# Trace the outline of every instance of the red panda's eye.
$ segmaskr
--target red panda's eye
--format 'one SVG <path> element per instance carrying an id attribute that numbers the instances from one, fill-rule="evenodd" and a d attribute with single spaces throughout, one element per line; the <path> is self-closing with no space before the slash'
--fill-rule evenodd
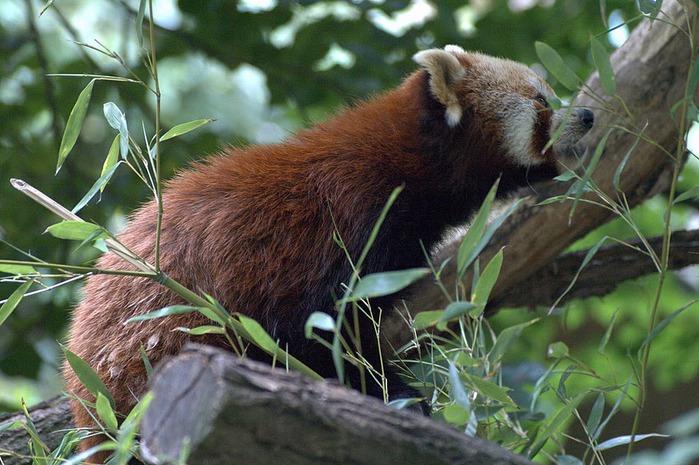
<path id="1" fill-rule="evenodd" d="M 550 106 L 548 102 L 545 97 L 541 94 L 540 94 L 535 97 L 535 100 L 545 107 L 545 108 L 549 108 Z"/>

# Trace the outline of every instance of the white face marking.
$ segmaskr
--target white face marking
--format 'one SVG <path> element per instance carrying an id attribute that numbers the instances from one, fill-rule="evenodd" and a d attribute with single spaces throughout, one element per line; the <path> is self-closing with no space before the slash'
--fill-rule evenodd
<path id="1" fill-rule="evenodd" d="M 537 118 L 537 112 L 532 101 L 519 96 L 514 96 L 503 102 L 504 109 L 500 114 L 503 126 L 504 138 L 504 142 L 509 155 L 512 157 L 514 162 L 522 166 L 533 166 L 540 163 L 544 160 L 532 153 L 534 128 Z"/>

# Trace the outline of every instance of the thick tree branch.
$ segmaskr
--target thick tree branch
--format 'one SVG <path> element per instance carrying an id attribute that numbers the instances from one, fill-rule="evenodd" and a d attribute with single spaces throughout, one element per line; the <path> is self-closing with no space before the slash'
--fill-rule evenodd
<path id="1" fill-rule="evenodd" d="M 69 429 L 74 428 L 70 415 L 70 405 L 64 398 L 56 398 L 33 407 L 30 411 L 30 417 L 34 426 L 39 433 L 40 438 L 52 450 L 59 445 L 64 434 Z M 0 463 L 8 465 L 32 464 L 28 445 L 31 439 L 28 430 L 18 424 L 27 424 L 24 412 L 17 413 L 0 415 L 0 430 L 7 425 L 13 424 L 17 426 L 0 433 Z"/>
<path id="2" fill-rule="evenodd" d="M 228 463 L 263 464 L 278 463 L 338 465 L 361 464 L 452 464 L 517 464 L 524 465 L 530 462 L 492 443 L 470 437 L 455 429 L 411 411 L 391 409 L 376 399 L 367 397 L 333 383 L 312 381 L 298 374 L 275 370 L 266 365 L 237 357 L 229 352 L 205 346 L 189 346 L 178 356 L 161 365 L 154 378 L 153 391 L 155 395 L 142 423 L 142 451 L 150 463 L 168 463 L 165 457 L 178 458 L 186 441 L 190 448 L 189 463 L 201 465 Z"/>
<path id="3" fill-rule="evenodd" d="M 633 206 L 668 187 L 672 162 L 669 154 L 674 154 L 680 136 L 670 108 L 683 97 L 692 58 L 690 48 L 690 31 L 696 43 L 699 36 L 696 30 L 688 31 L 688 24 L 694 24 L 697 7 L 693 2 L 666 1 L 663 12 L 655 22 L 644 20 L 633 32 L 625 44 L 612 55 L 611 59 L 617 82 L 618 97 L 608 97 L 602 90 L 597 73 L 587 80 L 584 93 L 575 104 L 593 108 L 596 116 L 595 126 L 586 138 L 589 155 L 611 127 L 625 127 L 643 134 L 643 141 L 631 133 L 618 129 L 611 133 L 593 179 L 599 188 L 612 198 Z M 610 211 L 590 203 L 579 202 L 571 219 L 572 201 L 537 206 L 540 200 L 566 194 L 569 184 L 553 182 L 538 187 L 538 198 L 531 197 L 505 222 L 482 255 L 484 262 L 505 246 L 504 266 L 490 300 L 498 301 L 517 287 L 531 286 L 531 278 L 574 242 L 612 218 Z M 448 302 L 441 289 L 430 280 L 425 280 L 406 306 L 413 313 L 428 309 L 443 308 Z M 453 259 L 444 268 L 441 277 L 447 288 L 452 288 L 456 278 L 456 263 Z M 397 318 L 386 327 L 389 339 L 400 342 L 404 323 Z M 620 163 L 635 144 L 634 150 L 621 175 L 618 195 L 613 186 L 613 177 Z M 459 237 L 445 248 L 435 262 L 438 266 L 445 257 L 455 256 L 460 242 Z M 471 283 L 472 277 L 467 275 L 463 283 Z"/>
<path id="4" fill-rule="evenodd" d="M 582 269 L 572 289 L 558 303 L 563 303 L 572 299 L 606 295 L 614 290 L 621 282 L 657 272 L 657 269 L 641 241 L 637 240 L 626 244 L 616 243 L 605 245 L 598 250 L 591 261 Z M 562 255 L 536 272 L 524 283 L 511 287 L 508 291 L 489 303 L 491 308 L 545 305 L 553 305 L 563 294 L 570 283 L 575 280 L 575 276 L 582 264 L 588 251 L 583 250 Z M 669 265 L 670 269 L 679 269 L 699 263 L 699 230 L 675 232 L 672 236 Z M 663 237 L 648 238 L 649 247 L 659 256 Z"/>

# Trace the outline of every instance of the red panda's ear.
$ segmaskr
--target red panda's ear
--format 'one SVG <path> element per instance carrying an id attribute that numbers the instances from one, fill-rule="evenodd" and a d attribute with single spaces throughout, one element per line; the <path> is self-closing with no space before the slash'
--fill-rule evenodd
<path id="1" fill-rule="evenodd" d="M 452 127 L 456 126 L 462 118 L 462 109 L 454 86 L 465 74 L 462 63 L 456 58 L 455 53 L 459 52 L 463 53 L 463 50 L 456 46 L 448 46 L 444 49 L 431 49 L 419 52 L 414 55 L 413 60 L 428 71 L 430 76 L 430 89 L 433 96 L 446 107 L 445 117 L 448 125 Z"/>

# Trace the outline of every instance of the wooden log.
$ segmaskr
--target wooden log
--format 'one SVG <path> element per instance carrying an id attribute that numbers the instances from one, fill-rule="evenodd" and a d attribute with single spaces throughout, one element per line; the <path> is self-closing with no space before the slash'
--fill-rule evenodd
<path id="1" fill-rule="evenodd" d="M 205 346 L 189 346 L 178 356 L 162 364 L 155 375 L 152 389 L 155 396 L 142 421 L 142 447 L 144 458 L 151 464 L 175 463 L 186 444 L 191 453 L 186 463 L 200 465 L 230 463 L 244 463 L 248 465 L 277 463 L 301 465 L 320 464 L 327 465 L 464 464 L 527 464 L 531 462 L 490 442 L 467 436 L 462 432 L 412 411 L 391 409 L 376 399 L 364 396 L 331 382 L 315 381 L 256 362 L 239 358 L 228 352 Z"/>

